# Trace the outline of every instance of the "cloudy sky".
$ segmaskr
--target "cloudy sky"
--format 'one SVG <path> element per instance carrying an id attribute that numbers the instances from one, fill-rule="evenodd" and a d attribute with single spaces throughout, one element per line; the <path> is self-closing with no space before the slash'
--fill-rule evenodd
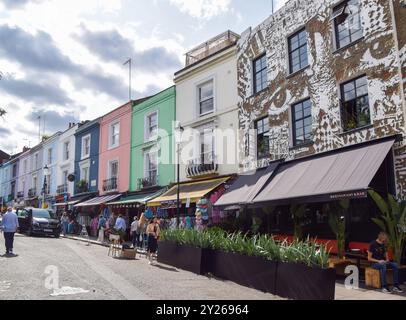
<path id="1" fill-rule="evenodd" d="M 10 153 L 17 153 L 25 145 L 33 146 L 38 143 L 38 116 L 45 120 L 45 132 L 49 134 L 67 129 L 69 122 L 94 119 L 114 109 L 128 101 L 128 68 L 122 65 L 130 56 L 133 60 L 133 99 L 156 93 L 172 84 L 173 74 L 184 65 L 184 53 L 193 47 L 228 29 L 240 33 L 250 26 L 255 26 L 271 14 L 271 0 L 55 0 L 0 0 L 0 106 L 6 109 L 8 113 L 4 119 L 0 119 L 0 149 Z M 275 8 L 280 7 L 285 0 L 275 0 Z"/>

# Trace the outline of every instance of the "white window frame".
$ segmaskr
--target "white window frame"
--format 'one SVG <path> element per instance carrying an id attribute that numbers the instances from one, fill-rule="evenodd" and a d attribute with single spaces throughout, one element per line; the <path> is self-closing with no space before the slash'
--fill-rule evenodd
<path id="1" fill-rule="evenodd" d="M 52 148 L 48 148 L 47 151 L 47 159 L 48 165 L 51 165 L 53 162 L 53 155 L 52 157 L 53 150 Z"/>
<path id="2" fill-rule="evenodd" d="M 149 150 L 144 152 L 144 175 L 143 173 L 144 178 L 149 178 L 149 171 L 150 173 L 149 167 L 148 156 L 151 155 L 155 155 L 156 159 L 156 175 L 158 178 L 158 167 L 159 169 L 158 162 L 158 151 L 155 151 Z"/>
<path id="3" fill-rule="evenodd" d="M 37 153 L 39 152 L 35 153 L 33 157 L 34 159 L 33 163 L 34 162 L 33 168 L 34 166 L 33 170 L 37 170 L 39 167 L 39 153 Z"/>
<path id="4" fill-rule="evenodd" d="M 89 157 L 90 157 L 91 143 L 91 134 L 89 134 L 82 137 L 81 146 L 81 159 L 85 159 Z M 89 148 L 88 153 L 85 153 L 86 149 L 85 146 L 85 142 L 88 138 L 89 144 Z"/>
<path id="5" fill-rule="evenodd" d="M 63 146 L 63 161 L 67 161 L 70 160 L 70 151 L 71 145 L 70 141 L 64 141 Z"/>
<path id="6" fill-rule="evenodd" d="M 23 166 L 23 168 L 24 174 L 28 173 L 27 169 L 28 171 L 28 159 L 24 159 Z"/>
<path id="7" fill-rule="evenodd" d="M 159 123 L 159 114 L 158 110 L 154 110 L 156 111 L 149 112 L 149 113 L 145 115 L 144 120 L 144 140 L 147 141 L 155 139 L 158 137 Z M 157 127 L 156 132 L 154 135 L 150 135 L 149 118 L 154 115 L 156 114 L 157 123 Z"/>
<path id="8" fill-rule="evenodd" d="M 119 159 L 113 159 L 108 161 L 107 174 L 107 179 L 111 179 L 114 177 L 111 174 L 111 167 L 112 163 L 118 162 L 117 163 L 117 175 L 116 177 L 118 180 L 120 167 Z"/>
<path id="9" fill-rule="evenodd" d="M 193 160 L 200 160 L 202 156 L 201 147 L 204 142 L 204 135 L 205 131 L 212 130 L 212 148 L 213 156 L 215 157 L 217 156 L 216 141 L 216 135 L 215 131 L 216 127 L 215 122 L 211 121 L 203 125 L 194 128 L 198 134 L 196 137 L 195 141 L 194 150 Z M 203 142 L 202 140 L 203 137 Z"/>
<path id="10" fill-rule="evenodd" d="M 195 89 L 196 100 L 195 98 L 196 104 L 196 109 L 195 107 L 196 113 L 196 118 L 200 118 L 206 116 L 210 114 L 215 114 L 216 112 L 216 81 L 215 76 L 210 76 L 196 83 L 195 85 L 196 91 Z M 201 104 L 200 97 L 200 88 L 210 82 L 211 82 L 213 86 L 213 97 L 212 95 L 213 103 L 213 107 L 212 111 L 204 113 L 200 113 L 200 102 Z"/>
<path id="11" fill-rule="evenodd" d="M 32 175 L 32 187 L 33 189 L 37 189 L 38 181 L 38 179 L 37 175 Z M 35 184 L 34 182 L 35 180 Z M 37 191 L 39 190 L 35 190 Z"/>
<path id="12" fill-rule="evenodd" d="M 121 129 L 120 120 L 110 123 L 108 128 L 109 149 L 113 149 L 114 148 L 119 147 L 120 143 L 120 134 Z M 117 140 L 115 144 L 113 144 L 113 127 L 115 126 L 118 125 L 118 142 Z"/>
<path id="13" fill-rule="evenodd" d="M 62 169 L 62 180 L 61 178 L 62 182 L 62 185 L 68 185 L 68 181 L 69 171 L 67 168 L 66 170 Z M 66 172 L 66 177 L 65 175 Z"/>

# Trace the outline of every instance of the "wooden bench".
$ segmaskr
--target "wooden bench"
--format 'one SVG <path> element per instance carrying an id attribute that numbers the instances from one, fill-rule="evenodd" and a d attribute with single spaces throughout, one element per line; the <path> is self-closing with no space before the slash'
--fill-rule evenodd
<path id="1" fill-rule="evenodd" d="M 378 289 L 382 288 L 380 273 L 380 270 L 375 269 L 371 267 L 367 267 L 365 270 L 365 282 L 366 286 Z M 387 285 L 388 284 L 393 285 L 393 271 L 392 269 L 387 269 L 386 276 Z"/>

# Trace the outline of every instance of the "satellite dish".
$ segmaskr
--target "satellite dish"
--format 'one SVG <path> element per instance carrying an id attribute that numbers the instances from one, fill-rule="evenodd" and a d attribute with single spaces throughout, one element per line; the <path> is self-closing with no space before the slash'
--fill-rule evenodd
<path id="1" fill-rule="evenodd" d="M 67 178 L 69 182 L 74 182 L 75 180 L 75 175 L 73 174 L 69 174 Z"/>

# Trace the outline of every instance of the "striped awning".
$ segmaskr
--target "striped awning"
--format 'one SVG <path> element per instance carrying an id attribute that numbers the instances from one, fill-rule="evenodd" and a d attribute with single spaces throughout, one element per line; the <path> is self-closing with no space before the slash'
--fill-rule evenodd
<path id="1" fill-rule="evenodd" d="M 146 193 L 138 194 L 126 197 L 123 198 L 118 201 L 110 202 L 107 205 L 111 206 L 122 205 L 143 204 L 146 204 L 149 200 L 153 199 L 161 195 L 165 192 L 166 189 L 161 189 L 161 190 L 151 193 Z"/>
<path id="2" fill-rule="evenodd" d="M 122 194 L 116 194 L 114 195 L 110 195 L 97 197 L 81 203 L 74 205 L 74 207 L 80 207 L 97 206 L 102 204 L 106 204 L 106 203 L 114 200 L 122 196 L 120 195 Z"/>
<path id="3" fill-rule="evenodd" d="M 231 178 L 229 177 L 222 177 L 224 178 L 219 178 L 207 180 L 193 182 L 181 183 L 179 190 L 179 198 L 182 203 L 187 203 L 188 199 L 191 203 L 195 203 L 215 189 Z M 147 202 L 148 207 L 155 207 L 163 205 L 167 205 L 169 203 L 176 203 L 177 199 L 177 187 L 176 185 L 162 195 Z"/>

